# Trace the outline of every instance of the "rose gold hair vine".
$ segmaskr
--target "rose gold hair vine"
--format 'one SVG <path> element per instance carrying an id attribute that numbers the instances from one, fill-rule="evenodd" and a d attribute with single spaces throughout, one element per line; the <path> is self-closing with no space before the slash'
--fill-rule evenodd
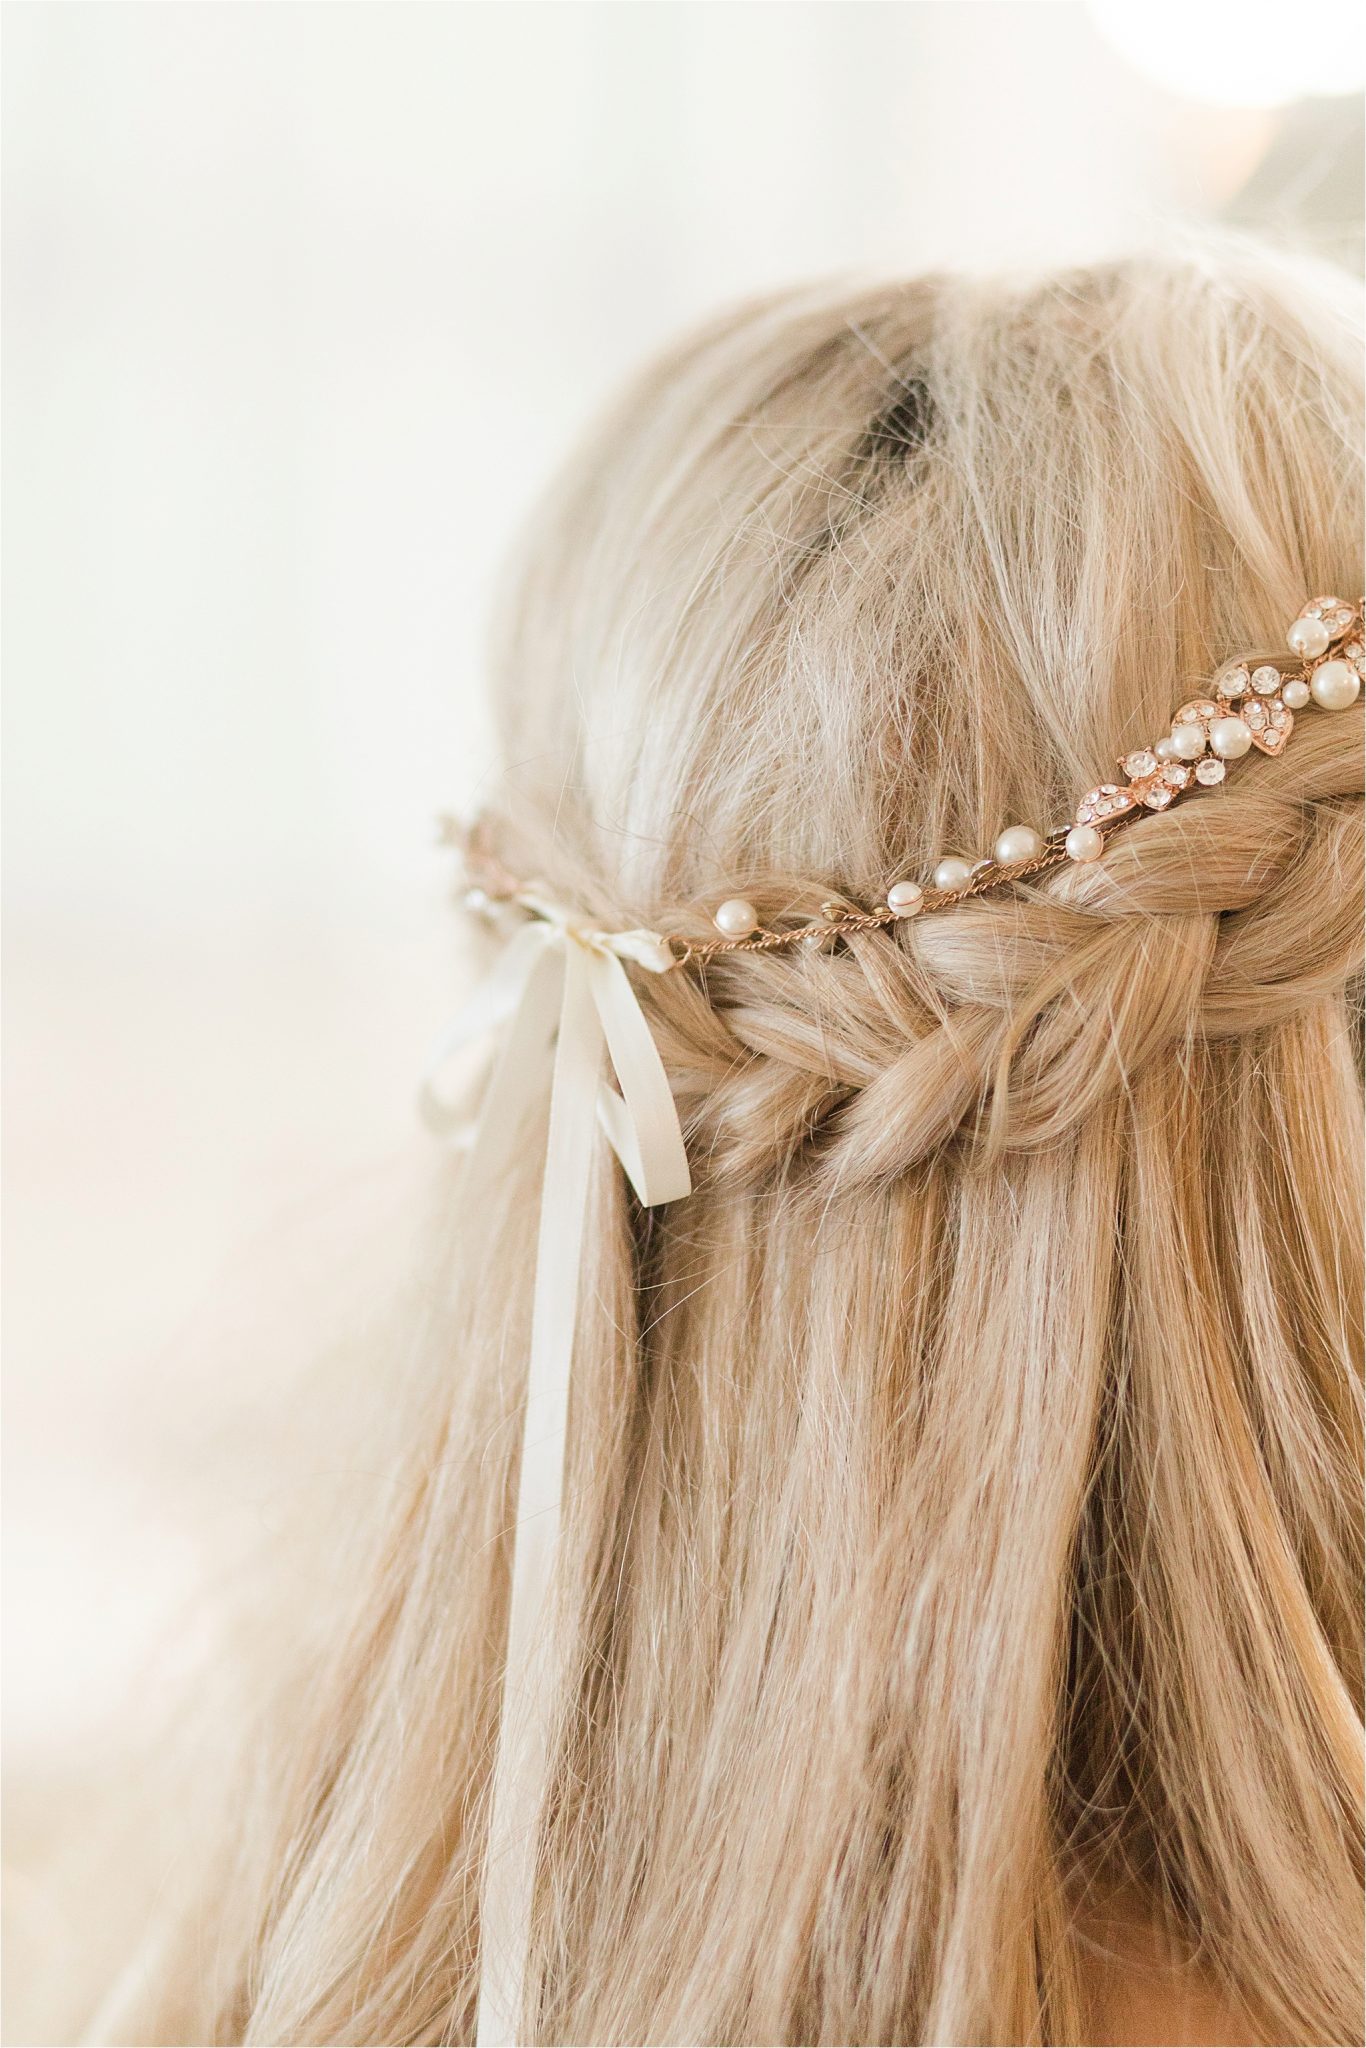
<path id="1" fill-rule="evenodd" d="M 1101 783 L 1081 797 L 1073 821 L 1042 834 L 1029 825 L 1011 825 L 999 834 L 990 856 L 970 861 L 951 855 L 940 860 L 926 884 L 909 878 L 893 880 L 880 907 L 850 911 L 829 903 L 822 918 L 790 927 L 763 929 L 753 902 L 738 896 L 723 900 L 712 915 L 718 937 L 700 941 L 633 932 L 637 958 L 661 972 L 737 952 L 768 952 L 875 931 L 1048 871 L 1067 861 L 1088 863 L 1100 858 L 1109 835 L 1144 812 L 1165 810 L 1188 794 L 1222 784 L 1230 767 L 1253 750 L 1278 756 L 1292 737 L 1296 713 L 1314 706 L 1331 711 L 1346 709 L 1357 699 L 1366 667 L 1362 608 L 1327 595 L 1308 602 L 1286 631 L 1287 646 L 1299 665 L 1232 663 L 1219 674 L 1208 696 L 1194 697 L 1176 710 L 1169 730 L 1151 745 L 1128 752 L 1119 765 L 1125 781 Z M 465 853 L 471 908 L 515 903 L 534 917 L 547 915 L 545 890 L 514 878 L 483 843 L 480 831 L 443 818 L 442 837 Z M 642 950 L 648 940 L 657 945 L 657 956 L 645 962 Z"/>

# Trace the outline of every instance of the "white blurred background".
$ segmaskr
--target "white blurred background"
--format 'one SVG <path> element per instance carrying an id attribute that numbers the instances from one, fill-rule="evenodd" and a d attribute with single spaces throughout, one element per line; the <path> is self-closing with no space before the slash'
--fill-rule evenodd
<path id="1" fill-rule="evenodd" d="M 396 4 L 39 4 L 4 8 L 5 661 L 8 1745 L 18 1804 L 89 1749 L 199 1568 L 167 1477 L 224 1429 L 271 1437 L 274 1354 L 253 1322 L 256 1261 L 268 1249 L 342 1291 L 314 1241 L 317 1216 L 421 1146 L 410 1111 L 413 1077 L 456 983 L 446 868 L 432 848 L 432 814 L 471 797 L 492 766 L 479 693 L 481 634 L 492 570 L 541 479 L 629 365 L 717 301 L 816 271 L 1049 262 L 1160 237 L 1170 221 L 1221 213 L 1291 230 L 1359 264 L 1361 28 L 1350 5 L 924 0 L 914 4 Z M 236 1368 L 224 1373 L 222 1336 L 241 1320 Z M 222 1514 L 262 1512 L 245 1491 Z"/>

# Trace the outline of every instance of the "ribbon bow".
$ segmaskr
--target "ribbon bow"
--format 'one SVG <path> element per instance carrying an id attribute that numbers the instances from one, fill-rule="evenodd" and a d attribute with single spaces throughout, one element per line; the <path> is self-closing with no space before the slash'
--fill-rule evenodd
<path id="1" fill-rule="evenodd" d="M 519 2036 L 535 1870 L 536 1842 L 558 1678 L 547 1611 L 560 1523 L 569 1386 L 583 1240 L 596 1131 L 601 1125 L 642 1204 L 656 1206 L 688 1195 L 692 1183 L 669 1081 L 622 960 L 662 973 L 675 964 L 666 942 L 652 932 L 605 933 L 576 926 L 553 904 L 528 891 L 517 899 L 533 916 L 462 1011 L 428 1069 L 420 1100 L 429 1127 L 448 1134 L 458 1121 L 434 1085 L 449 1056 L 500 1026 L 509 1025 L 490 1078 L 465 1172 L 469 1207 L 542 1098 L 547 1058 L 553 1053 L 502 1700 L 481 1913 L 481 1967 L 478 2048 L 512 2048 Z M 602 1075 L 606 1052 L 621 1092 Z"/>

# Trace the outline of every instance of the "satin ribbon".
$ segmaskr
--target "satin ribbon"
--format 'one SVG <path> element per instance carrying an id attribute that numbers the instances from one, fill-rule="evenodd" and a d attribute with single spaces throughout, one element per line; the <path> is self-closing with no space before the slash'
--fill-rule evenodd
<path id="1" fill-rule="evenodd" d="M 478 2048 L 513 2048 L 519 2039 L 540 1820 L 561 1671 L 555 1652 L 550 1605 L 560 1524 L 568 1401 L 583 1241 L 597 1128 L 603 1129 L 642 1204 L 654 1207 L 689 1194 L 691 1183 L 677 1112 L 659 1054 L 622 959 L 660 973 L 674 965 L 666 943 L 652 932 L 604 933 L 575 926 L 550 902 L 529 893 L 517 899 L 534 913 L 464 1009 L 429 1069 L 420 1100 L 425 1120 L 437 1131 L 451 1132 L 457 1120 L 435 1087 L 438 1070 L 454 1052 L 507 1025 L 482 1106 L 466 1171 L 467 1214 L 476 1215 L 481 1187 L 493 1186 L 501 1163 L 544 1098 L 547 1063 L 553 1049 L 518 1498 L 514 1532 L 507 1644 L 481 1909 Z M 602 1076 L 606 1053 L 621 1091 Z"/>

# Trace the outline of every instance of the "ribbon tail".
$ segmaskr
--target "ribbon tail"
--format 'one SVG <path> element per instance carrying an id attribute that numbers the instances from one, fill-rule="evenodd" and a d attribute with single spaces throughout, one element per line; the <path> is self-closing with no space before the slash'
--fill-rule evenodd
<path id="1" fill-rule="evenodd" d="M 587 961 L 595 1005 L 622 1094 L 604 1083 L 598 1097 L 598 1115 L 641 1203 L 655 1207 L 690 1194 L 691 1180 L 680 1124 L 669 1081 L 652 1034 L 621 961 L 611 953 L 593 951 Z"/>
<path id="2" fill-rule="evenodd" d="M 539 1831 L 561 1675 L 550 1601 L 559 1533 L 569 1389 L 585 1216 L 589 1196 L 603 1037 L 584 950 L 572 941 L 553 957 L 562 964 L 563 983 L 539 1224 L 531 1340 L 510 1591 L 507 1648 L 481 1911 L 478 2048 L 516 2048 L 522 2021 Z"/>
<path id="3" fill-rule="evenodd" d="M 457 1052 L 486 1036 L 511 1016 L 514 1020 L 497 1063 L 480 1112 L 478 1129 L 507 1139 L 508 1082 L 541 1067 L 553 1033 L 555 1012 L 553 990 L 557 985 L 551 973 L 545 926 L 528 924 L 520 931 L 490 973 L 463 1005 L 450 1029 L 432 1053 L 420 1084 L 419 1111 L 426 1126 L 440 1137 L 459 1131 L 467 1120 L 463 1102 L 446 1102 L 437 1086 L 444 1066 Z M 548 985 L 553 992 L 548 1005 L 543 991 Z"/>

